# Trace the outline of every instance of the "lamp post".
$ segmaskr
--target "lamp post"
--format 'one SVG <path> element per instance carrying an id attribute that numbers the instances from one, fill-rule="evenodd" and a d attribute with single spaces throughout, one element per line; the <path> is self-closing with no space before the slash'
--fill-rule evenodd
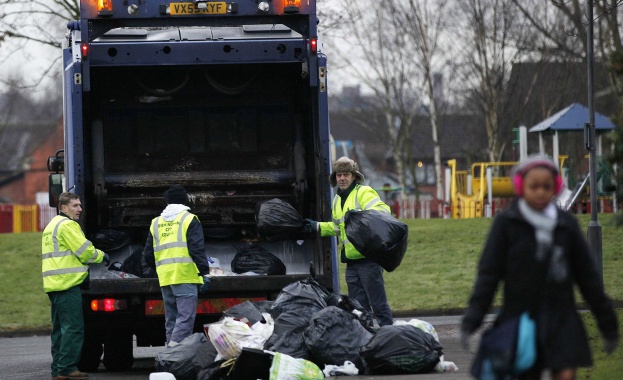
<path id="1" fill-rule="evenodd" d="M 595 256 L 595 260 L 603 287 L 603 268 L 602 245 L 602 228 L 598 221 L 597 212 L 597 181 L 596 174 L 597 170 L 595 138 L 596 134 L 595 129 L 594 88 L 594 47 L 593 42 L 594 38 L 593 33 L 594 28 L 593 13 L 593 0 L 588 0 L 587 11 L 588 24 L 587 37 L 588 97 L 589 122 L 586 126 L 585 141 L 586 148 L 589 152 L 589 173 L 590 197 L 591 219 L 588 226 L 587 235 L 588 244 L 591 251 Z"/>

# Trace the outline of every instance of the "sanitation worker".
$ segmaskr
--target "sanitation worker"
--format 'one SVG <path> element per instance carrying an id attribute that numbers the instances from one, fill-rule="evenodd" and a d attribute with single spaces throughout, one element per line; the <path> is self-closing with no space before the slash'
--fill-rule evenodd
<path id="1" fill-rule="evenodd" d="M 337 186 L 336 194 L 332 203 L 332 212 L 333 220 L 328 222 L 320 222 L 309 219 L 305 220 L 303 229 L 307 232 L 320 231 L 321 236 L 339 236 L 342 242 L 341 251 L 341 261 L 347 264 L 345 274 L 349 297 L 359 302 L 365 310 L 373 312 L 380 326 L 393 324 L 393 317 L 387 299 L 384 284 L 382 267 L 373 261 L 364 257 L 347 239 L 345 229 L 344 216 L 350 210 L 366 210 L 373 209 L 391 213 L 389 206 L 382 201 L 376 191 L 368 186 L 361 185 L 365 179 L 356 162 L 348 157 L 342 157 L 334 162 L 330 182 L 333 187 Z"/>
<path id="2" fill-rule="evenodd" d="M 187 191 L 180 185 L 173 185 L 165 192 L 164 197 L 167 204 L 161 215 L 153 219 L 143 252 L 146 263 L 151 267 L 156 269 L 165 307 L 165 324 L 167 347 L 174 347 L 193 333 L 193 329 L 198 298 L 198 286 L 200 286 L 199 292 L 206 293 L 209 287 L 209 265 L 205 250 L 203 230 L 197 216 L 189 212 Z"/>
<path id="3" fill-rule="evenodd" d="M 51 373 L 54 380 L 71 379 L 75 380 L 88 379 L 88 374 L 77 370 L 84 339 L 84 326 L 82 300 L 80 286 L 88 277 L 88 264 L 105 262 L 109 264 L 109 258 L 107 254 L 95 248 L 91 242 L 87 240 L 78 222 L 82 210 L 79 196 L 73 193 L 64 192 L 59 196 L 60 213 L 51 220 L 44 230 L 42 236 L 42 264 L 43 286 L 51 302 L 51 318 L 52 322 L 51 347 L 52 356 Z"/>

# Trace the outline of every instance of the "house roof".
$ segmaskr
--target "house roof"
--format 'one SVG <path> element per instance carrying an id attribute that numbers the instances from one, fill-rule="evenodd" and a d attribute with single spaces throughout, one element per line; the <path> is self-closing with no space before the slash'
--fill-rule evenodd
<path id="1" fill-rule="evenodd" d="M 547 130 L 560 131 L 582 131 L 585 125 L 589 120 L 589 109 L 580 103 L 574 103 L 530 128 L 528 132 L 542 132 Z M 615 124 L 607 117 L 599 113 L 595 112 L 595 130 L 611 130 L 616 128 Z"/>
<path id="2" fill-rule="evenodd" d="M 39 123 L 0 126 L 0 179 L 24 170 L 24 161 L 32 152 L 37 147 L 52 133 L 54 128 L 58 122 L 52 123 L 43 122 Z"/>

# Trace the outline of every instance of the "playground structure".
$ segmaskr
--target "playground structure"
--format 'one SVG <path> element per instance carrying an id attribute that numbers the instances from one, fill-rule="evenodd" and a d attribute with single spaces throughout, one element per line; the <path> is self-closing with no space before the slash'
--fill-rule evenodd
<path id="1" fill-rule="evenodd" d="M 493 211 L 491 206 L 493 203 L 493 197 L 510 197 L 514 195 L 512 181 L 510 175 L 510 170 L 517 162 L 482 162 L 472 164 L 470 171 L 459 171 L 456 167 L 456 159 L 447 161 L 448 168 L 445 176 L 451 180 L 446 181 L 446 199 L 450 199 L 450 214 L 452 218 L 466 218 L 487 217 L 492 215 Z M 503 175 L 493 175 L 494 168 L 497 173 L 503 173 Z M 487 196 L 487 202 L 484 201 Z"/>
<path id="2" fill-rule="evenodd" d="M 494 198 L 512 198 L 514 194 L 511 172 L 512 168 L 518 162 L 485 162 L 473 163 L 470 171 L 461 171 L 456 168 L 456 159 L 447 161 L 446 178 L 446 198 L 450 201 L 449 212 L 451 218 L 468 218 L 491 217 L 495 211 L 495 205 Z M 577 204 L 579 213 L 586 212 L 584 205 L 588 205 L 590 190 L 588 186 L 588 175 L 571 189 L 569 187 L 568 170 L 564 166 L 568 155 L 558 155 L 558 161 L 565 185 L 562 192 L 556 197 L 556 202 L 561 208 L 568 210 Z M 597 172 L 598 196 L 602 212 L 616 212 L 616 202 L 611 189 L 607 187 L 611 180 L 612 173 L 604 162 L 600 159 Z"/>

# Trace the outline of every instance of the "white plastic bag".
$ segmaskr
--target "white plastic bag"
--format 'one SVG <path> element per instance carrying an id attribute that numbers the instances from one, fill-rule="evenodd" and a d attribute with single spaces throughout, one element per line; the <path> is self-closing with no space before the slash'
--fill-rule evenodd
<path id="1" fill-rule="evenodd" d="M 438 334 L 433 325 L 428 322 L 422 320 L 416 319 L 412 319 L 408 321 L 398 320 L 394 321 L 393 325 L 397 326 L 400 325 L 411 325 L 420 329 L 425 332 L 430 334 L 434 337 L 437 342 L 440 342 Z"/>
<path id="2" fill-rule="evenodd" d="M 149 380 L 176 380 L 176 379 L 174 375 L 168 372 L 153 372 L 155 373 L 150 373 Z"/>
<path id="3" fill-rule="evenodd" d="M 325 365 L 323 372 L 326 378 L 327 377 L 339 375 L 359 375 L 359 369 L 355 365 L 355 364 L 349 361 L 345 361 L 343 365 L 340 366 L 336 365 Z"/>
<path id="4" fill-rule="evenodd" d="M 215 360 L 230 359 L 239 356 L 243 347 L 262 349 L 266 341 L 272 334 L 274 326 L 272 318 L 268 315 L 263 314 L 264 318 L 268 318 L 267 323 L 263 324 L 259 322 L 250 327 L 245 323 L 236 320 L 230 317 L 224 317 L 221 321 L 208 325 L 208 336 L 218 353 Z"/>
<path id="5" fill-rule="evenodd" d="M 299 359 L 278 352 L 274 355 L 270 370 L 269 380 L 297 380 L 301 379 L 310 380 L 319 380 L 324 379 L 325 376 L 318 366 L 312 362 L 304 359 Z"/>

